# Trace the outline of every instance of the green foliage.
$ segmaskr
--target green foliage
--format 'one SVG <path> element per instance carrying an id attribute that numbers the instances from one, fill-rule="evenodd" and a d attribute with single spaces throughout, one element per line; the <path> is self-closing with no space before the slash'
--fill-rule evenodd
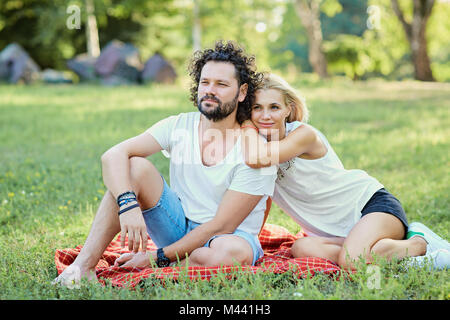
<path id="1" fill-rule="evenodd" d="M 321 1 L 320 10 L 329 17 L 333 17 L 337 14 L 341 12 L 342 12 L 343 7 L 342 6 L 338 0 L 323 0 L 325 1 Z"/>
<path id="2" fill-rule="evenodd" d="M 362 1 L 348 0 L 339 0 L 338 5 L 339 3 L 341 9 L 333 15 L 330 15 L 324 12 L 321 16 L 321 24 L 325 41 L 326 40 L 331 40 L 336 36 L 340 34 L 348 34 L 361 36 L 366 29 L 367 9 L 367 0 Z"/>
<path id="3" fill-rule="evenodd" d="M 447 18 L 450 16 L 450 4 L 448 3 L 436 2 L 433 12 L 429 20 L 427 32 L 427 36 L 429 40 L 428 44 L 428 48 L 431 59 L 431 65 L 434 76 L 439 81 L 443 81 L 450 82 L 450 50 L 448 44 L 450 41 L 450 19 Z"/>
<path id="4" fill-rule="evenodd" d="M 278 22 L 274 19 L 275 26 L 274 30 L 270 32 L 268 36 L 270 52 L 269 63 L 272 69 L 293 73 L 302 72 L 311 72 L 312 70 L 308 60 L 308 42 L 306 33 L 296 13 L 292 2 L 288 2 L 285 7 L 283 6 L 277 8 L 278 12 L 281 16 L 282 20 Z"/>
<path id="5" fill-rule="evenodd" d="M 68 1 L 64 0 L 8 0 L 0 2 L 0 49 L 10 43 L 17 42 L 22 45 L 42 68 L 48 67 L 65 69 L 65 61 L 80 53 L 86 52 L 85 23 L 85 0 Z M 119 39 L 125 42 L 142 43 L 141 38 L 144 34 L 145 26 L 149 24 L 151 18 L 163 8 L 165 14 L 172 14 L 171 0 L 156 0 L 148 1 L 126 0 L 95 0 L 95 12 L 99 31 L 101 48 L 113 39 Z M 81 18 L 81 29 L 69 29 L 66 24 L 69 15 L 66 11 L 69 5 L 75 5 L 80 8 Z"/>
<path id="6" fill-rule="evenodd" d="M 320 18 L 330 72 L 356 78 L 385 77 L 389 79 L 402 79 L 412 77 L 413 69 L 410 60 L 410 49 L 403 30 L 391 7 L 390 0 L 322 0 Z M 209 47 L 218 39 L 234 40 L 242 44 L 247 51 L 256 55 L 259 70 L 273 70 L 293 75 L 299 72 L 312 72 L 308 58 L 308 39 L 294 7 L 294 0 L 267 1 L 263 0 L 231 0 L 227 1 L 199 0 L 202 46 Z M 94 0 L 101 47 L 114 39 L 132 43 L 138 47 L 144 61 L 158 51 L 174 64 L 179 74 L 185 74 L 187 58 L 192 54 L 193 8 L 193 0 L 154 0 L 150 1 L 128 0 Z M 85 20 L 85 0 L 7 0 L 0 2 L 0 50 L 12 42 L 17 42 L 25 48 L 41 67 L 64 69 L 66 60 L 86 51 Z M 433 72 L 439 81 L 450 81 L 450 50 L 448 44 L 450 40 L 450 3 L 437 1 L 428 24 L 427 32 L 429 51 Z M 66 25 L 68 14 L 65 9 L 71 4 L 79 6 L 82 14 L 81 29 L 69 30 Z M 370 5 L 379 9 L 379 27 L 369 29 L 367 23 L 372 16 L 367 10 Z M 400 4 L 409 22 L 412 16 L 412 1 L 401 0 Z"/>
<path id="7" fill-rule="evenodd" d="M 324 43 L 324 48 L 326 52 L 326 56 L 330 71 L 335 73 L 344 72 L 344 74 L 353 79 L 357 79 L 367 72 L 371 66 L 372 62 L 365 49 L 363 40 L 359 37 L 351 35 L 346 35 L 342 34 L 342 35 L 337 36 L 335 40 Z"/>

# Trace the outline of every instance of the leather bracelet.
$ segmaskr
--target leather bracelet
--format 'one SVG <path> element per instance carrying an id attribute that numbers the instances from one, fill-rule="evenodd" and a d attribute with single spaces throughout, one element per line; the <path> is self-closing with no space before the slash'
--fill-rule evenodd
<path id="1" fill-rule="evenodd" d="M 126 201 L 126 202 L 121 204 L 122 201 L 125 200 L 132 200 L 130 199 L 136 200 L 137 196 L 136 195 L 133 191 L 126 191 L 118 196 L 116 201 L 119 207 L 120 207 L 125 204 L 129 202 L 130 201 Z"/>
<path id="2" fill-rule="evenodd" d="M 139 203 L 137 203 L 135 204 L 130 206 L 123 209 L 118 212 L 119 216 L 123 213 L 128 211 L 139 206 Z"/>

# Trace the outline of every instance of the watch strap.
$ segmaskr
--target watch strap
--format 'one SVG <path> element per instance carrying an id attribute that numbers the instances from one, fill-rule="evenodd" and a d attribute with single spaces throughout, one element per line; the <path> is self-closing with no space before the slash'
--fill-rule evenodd
<path id="1" fill-rule="evenodd" d="M 170 262 L 170 259 L 166 257 L 164 253 L 163 248 L 159 248 L 158 250 L 157 248 L 157 263 L 158 267 L 165 267 L 169 266 Z"/>

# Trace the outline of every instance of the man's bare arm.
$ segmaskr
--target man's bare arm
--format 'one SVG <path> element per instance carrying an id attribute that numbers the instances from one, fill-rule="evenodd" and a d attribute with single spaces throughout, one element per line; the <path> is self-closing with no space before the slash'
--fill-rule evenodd
<path id="1" fill-rule="evenodd" d="M 130 170 L 129 159 L 132 157 L 147 157 L 163 149 L 150 133 L 145 132 L 140 135 L 121 142 L 104 153 L 101 158 L 102 162 L 102 171 L 104 184 L 116 199 L 121 193 L 132 190 L 130 175 Z M 138 251 L 142 242 L 142 249 L 145 253 L 148 241 L 145 222 L 140 208 L 136 207 L 120 215 L 121 237 L 121 245 L 124 246 L 125 237 L 128 232 L 128 244 L 129 250 Z"/>
<path id="2" fill-rule="evenodd" d="M 177 260 L 177 255 L 180 260 L 184 259 L 186 254 L 190 254 L 194 250 L 204 245 L 209 239 L 215 235 L 233 233 L 255 207 L 262 197 L 261 195 L 252 195 L 231 190 L 227 190 L 223 197 L 215 216 L 212 220 L 197 227 L 182 238 L 176 242 L 164 248 L 165 255 L 172 261 Z"/>

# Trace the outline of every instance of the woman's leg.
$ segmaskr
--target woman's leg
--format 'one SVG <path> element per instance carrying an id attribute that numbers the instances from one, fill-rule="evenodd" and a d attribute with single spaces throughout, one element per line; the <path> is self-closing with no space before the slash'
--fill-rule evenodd
<path id="1" fill-rule="evenodd" d="M 338 256 L 344 242 L 345 238 L 339 237 L 333 237 L 331 238 L 325 237 L 310 236 L 301 238 L 295 241 L 291 249 L 291 253 L 295 258 L 304 257 L 318 257 L 331 260 L 331 261 L 336 262 L 338 261 Z"/>
<path id="2" fill-rule="evenodd" d="M 411 256 L 423 255 L 426 251 L 426 241 L 418 237 L 404 241 L 405 229 L 402 223 L 398 218 L 391 214 L 382 212 L 373 212 L 362 217 L 360 221 L 354 226 L 346 238 L 338 255 L 338 264 L 343 268 L 354 269 L 354 262 L 359 260 L 362 256 L 368 263 L 373 260 L 372 254 L 376 254 L 391 259 L 395 257 L 400 258 Z"/>
<path id="3" fill-rule="evenodd" d="M 415 238 L 404 240 L 397 240 L 385 238 L 380 240 L 372 246 L 371 254 L 375 254 L 378 256 L 384 257 L 388 260 L 392 260 L 394 258 L 401 259 L 407 257 L 411 257 L 424 255 L 426 252 L 426 243 L 423 238 L 415 237 Z"/>

